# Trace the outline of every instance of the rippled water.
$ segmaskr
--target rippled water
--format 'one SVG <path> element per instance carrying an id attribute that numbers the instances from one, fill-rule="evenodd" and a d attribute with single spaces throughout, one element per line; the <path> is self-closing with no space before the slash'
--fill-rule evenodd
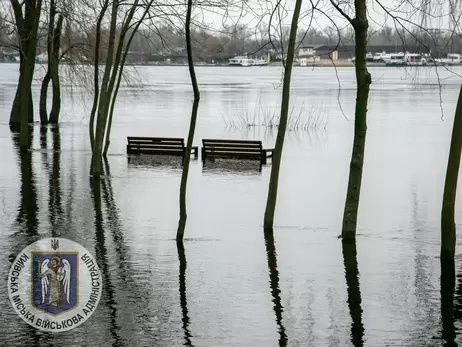
<path id="1" fill-rule="evenodd" d="M 370 100 L 367 147 L 359 217 L 357 249 L 343 249 L 339 239 L 352 141 L 355 88 L 354 71 L 350 68 L 295 68 L 292 87 L 293 121 L 284 149 L 274 235 L 264 235 L 262 228 L 270 165 L 260 170 L 252 165 L 215 163 L 203 168 L 199 160 L 192 163 L 188 191 L 188 220 L 184 249 L 178 249 L 174 241 L 178 214 L 178 192 L 181 168 L 176 158 L 141 158 L 128 160 L 125 153 L 126 136 L 186 136 L 192 102 L 187 67 L 137 67 L 135 82 L 120 89 L 105 180 L 98 190 L 90 186 L 89 173 L 90 155 L 87 124 L 91 102 L 83 87 L 65 87 L 61 128 L 42 131 L 35 125 L 33 152 L 20 158 L 7 124 L 17 77 L 17 65 L 0 64 L 0 272 L 5 284 L 0 287 L 0 300 L 5 305 L 0 316 L 0 346 L 247 346 L 438 346 L 449 340 L 461 341 L 462 299 L 462 277 L 457 275 L 455 293 L 451 289 L 451 273 L 440 282 L 439 249 L 439 218 L 452 121 L 461 80 L 444 69 L 439 70 L 440 85 L 434 70 L 371 69 L 373 84 Z M 16 315 L 8 300 L 6 280 L 11 258 L 32 241 L 49 236 L 60 236 L 74 240 L 93 252 L 104 275 L 103 295 L 96 313 L 78 329 L 54 335 L 32 329 Z M 261 126 L 244 127 L 244 123 L 268 123 L 280 100 L 281 68 L 241 68 L 197 68 L 202 93 L 195 145 L 203 138 L 261 139 L 266 147 L 274 146 L 275 131 Z M 462 215 L 460 197 L 457 206 L 457 221 Z"/>

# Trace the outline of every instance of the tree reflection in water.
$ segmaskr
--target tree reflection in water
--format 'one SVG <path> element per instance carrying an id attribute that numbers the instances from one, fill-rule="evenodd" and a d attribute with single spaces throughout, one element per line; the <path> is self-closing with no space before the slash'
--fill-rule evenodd
<path id="1" fill-rule="evenodd" d="M 273 298 L 273 307 L 275 314 L 279 332 L 279 346 L 287 346 L 288 340 L 282 320 L 283 307 L 281 301 L 279 285 L 279 276 L 277 266 L 277 258 L 274 238 L 273 229 L 265 229 L 264 232 L 266 250 L 267 254 L 267 258 L 270 280 L 271 293 Z"/>
<path id="2" fill-rule="evenodd" d="M 177 241 L 177 245 L 179 262 L 179 282 L 180 302 L 182 313 L 182 327 L 184 331 L 184 338 L 185 342 L 183 345 L 189 346 L 193 346 L 191 339 L 192 336 L 189 330 L 190 319 L 188 315 L 187 301 L 186 290 L 186 272 L 187 264 L 184 245 L 182 241 Z"/>
<path id="3" fill-rule="evenodd" d="M 347 300 L 352 321 L 351 328 L 351 341 L 354 346 L 357 347 L 363 346 L 364 342 L 364 332 L 365 330 L 362 321 L 361 292 L 359 282 L 359 272 L 358 268 L 356 244 L 355 242 L 342 242 L 342 247 L 346 281 L 347 287 L 347 292 L 348 296 Z"/>

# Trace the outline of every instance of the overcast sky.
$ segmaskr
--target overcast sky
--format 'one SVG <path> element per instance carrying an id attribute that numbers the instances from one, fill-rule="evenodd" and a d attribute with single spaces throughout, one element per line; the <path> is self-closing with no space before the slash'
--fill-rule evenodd
<path id="1" fill-rule="evenodd" d="M 422 12 L 417 10 L 424 2 L 429 4 L 427 8 L 429 14 L 427 17 L 427 29 L 448 29 L 449 21 L 449 0 L 444 1 L 440 0 L 369 0 L 368 5 L 369 23 L 371 27 L 379 28 L 385 24 L 393 26 L 393 18 L 384 11 L 380 4 L 388 10 L 392 15 L 401 17 L 402 24 L 406 24 L 405 19 L 419 24 L 423 24 Z M 242 24 L 248 23 L 252 27 L 262 24 L 260 20 L 262 13 L 267 13 L 263 22 L 266 26 L 270 18 L 269 14 L 276 4 L 275 0 L 265 2 L 252 0 L 243 7 L 242 12 L 237 10 L 230 12 L 229 16 L 226 21 L 229 24 L 238 21 Z M 320 28 L 333 24 L 332 20 L 339 26 L 345 26 L 346 22 L 336 10 L 332 6 L 328 0 L 319 0 L 319 11 L 315 11 L 312 26 Z M 303 17 L 300 21 L 299 27 L 306 27 L 310 24 L 311 10 L 311 4 L 309 0 L 304 0 L 302 5 Z M 290 25 L 295 0 L 282 0 L 283 7 L 287 10 L 283 14 L 285 25 Z M 203 15 L 203 19 L 205 23 L 211 24 L 215 27 L 220 27 L 223 20 L 223 14 L 216 14 L 208 13 Z M 353 18 L 354 12 L 350 9 L 349 13 Z M 459 14 L 461 5 L 457 5 Z M 241 0 L 235 4 L 242 4 Z M 353 0 L 348 1 L 353 4 Z M 407 5 L 402 5 L 405 1 Z"/>

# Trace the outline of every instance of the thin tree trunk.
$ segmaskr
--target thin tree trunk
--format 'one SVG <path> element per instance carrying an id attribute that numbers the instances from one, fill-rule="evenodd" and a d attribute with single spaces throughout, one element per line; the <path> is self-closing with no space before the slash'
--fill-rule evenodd
<path id="1" fill-rule="evenodd" d="M 356 16 L 351 22 L 355 31 L 355 54 L 356 58 L 355 65 L 357 88 L 357 93 L 355 111 L 355 117 L 354 138 L 349 177 L 343 218 L 342 233 L 342 237 L 345 242 L 354 242 L 356 235 L 357 219 L 360 196 L 364 158 L 367 124 L 367 109 L 368 99 L 371 81 L 371 77 L 367 69 L 366 58 L 367 51 L 366 47 L 368 26 L 366 4 L 366 0 L 355 0 L 355 6 Z"/>
<path id="2" fill-rule="evenodd" d="M 91 144 L 92 153 L 94 153 L 95 131 L 94 127 L 96 114 L 99 98 L 99 56 L 101 36 L 101 24 L 108 6 L 109 0 L 105 0 L 100 14 L 97 21 L 96 28 L 95 56 L 94 59 L 94 96 L 92 108 L 90 116 L 89 127 L 90 144 Z"/>
<path id="3" fill-rule="evenodd" d="M 113 68 L 115 39 L 117 19 L 118 1 L 113 1 L 112 7 L 111 20 L 106 64 L 102 82 L 99 100 L 95 134 L 91 168 L 91 173 L 94 179 L 99 179 L 101 175 L 101 165 L 103 141 L 106 127 L 108 106 L 108 100 L 109 94 L 108 87 L 111 70 Z"/>
<path id="4" fill-rule="evenodd" d="M 445 183 L 441 216 L 441 248 L 440 255 L 442 264 L 446 262 L 453 263 L 455 255 L 456 239 L 455 214 L 455 208 L 460 161 L 461 161 L 462 139 L 462 86 L 461 86 L 454 119 L 449 155 Z"/>
<path id="5" fill-rule="evenodd" d="M 152 4 L 154 0 L 151 0 L 149 4 L 148 4 L 144 13 L 140 20 L 137 23 L 135 27 L 130 35 L 126 45 L 124 53 L 120 62 L 120 67 L 118 71 L 118 75 L 116 84 L 115 89 L 112 96 L 106 132 L 106 136 L 105 145 L 103 153 L 103 157 L 106 157 L 107 155 L 110 144 L 110 137 L 112 125 L 113 114 L 116 100 L 120 86 L 121 81 L 126 60 L 131 43 L 139 27 L 148 13 L 149 9 Z M 129 27 L 129 26 L 124 27 L 127 32 Z M 124 35 L 125 38 L 125 32 Z"/>
<path id="6" fill-rule="evenodd" d="M 55 19 L 56 11 L 56 5 L 55 0 L 50 0 L 49 9 L 48 36 L 47 34 L 47 50 L 48 58 L 47 67 L 47 71 L 42 82 L 40 97 L 39 109 L 40 119 L 42 124 L 47 124 L 48 122 L 47 102 L 48 90 L 49 83 L 51 79 L 51 70 L 53 50 L 54 23 Z"/>
<path id="7" fill-rule="evenodd" d="M 277 198 L 278 185 L 281 162 L 288 117 L 290 93 L 291 76 L 294 54 L 296 43 L 297 30 L 302 0 L 296 0 L 295 7 L 292 19 L 287 58 L 284 75 L 282 95 L 281 110 L 280 118 L 275 146 L 273 155 L 272 164 L 266 208 L 264 218 L 264 228 L 267 229 L 273 228 L 275 210 Z"/>
<path id="8" fill-rule="evenodd" d="M 40 118 L 41 123 L 44 125 L 48 124 L 47 100 L 48 94 L 48 90 L 49 84 L 51 80 L 51 75 L 49 70 L 48 70 L 45 75 L 42 82 L 40 94 L 39 110 Z"/>
<path id="9" fill-rule="evenodd" d="M 192 8 L 192 0 L 188 0 L 185 28 L 188 63 L 189 70 L 194 97 L 189 130 L 186 148 L 183 161 L 183 168 L 180 186 L 179 203 L 180 212 L 179 215 L 179 221 L 176 238 L 177 242 L 181 242 L 183 240 L 187 218 L 186 203 L 186 196 L 187 184 L 192 147 L 196 125 L 198 109 L 200 100 L 200 94 L 195 71 L 192 53 L 191 28 L 190 29 Z"/>
<path id="10" fill-rule="evenodd" d="M 53 92 L 52 107 L 50 114 L 50 123 L 55 124 L 59 123 L 59 118 L 61 106 L 61 95 L 59 75 L 60 46 L 61 38 L 62 28 L 64 17 L 60 15 L 57 22 L 56 27 L 53 43 L 53 53 L 51 58 L 52 62 L 51 66 L 52 92 Z"/>

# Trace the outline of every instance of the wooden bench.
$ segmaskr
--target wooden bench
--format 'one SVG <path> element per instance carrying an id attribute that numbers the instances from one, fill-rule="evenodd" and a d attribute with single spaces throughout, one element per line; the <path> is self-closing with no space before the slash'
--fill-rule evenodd
<path id="1" fill-rule="evenodd" d="M 127 145 L 127 154 L 148 154 L 161 155 L 184 156 L 186 151 L 185 143 L 183 138 L 171 138 L 149 137 L 127 137 L 128 144 Z M 191 150 L 191 155 L 192 153 L 196 159 L 198 156 L 198 147 L 194 146 Z"/>
<path id="2" fill-rule="evenodd" d="M 223 158 L 242 159 L 259 160 L 263 164 L 267 164 L 267 158 L 272 158 L 273 154 L 273 149 L 263 149 L 261 141 L 237 140 L 211 139 L 202 139 L 203 146 L 201 150 L 203 163 L 208 158 Z"/>

